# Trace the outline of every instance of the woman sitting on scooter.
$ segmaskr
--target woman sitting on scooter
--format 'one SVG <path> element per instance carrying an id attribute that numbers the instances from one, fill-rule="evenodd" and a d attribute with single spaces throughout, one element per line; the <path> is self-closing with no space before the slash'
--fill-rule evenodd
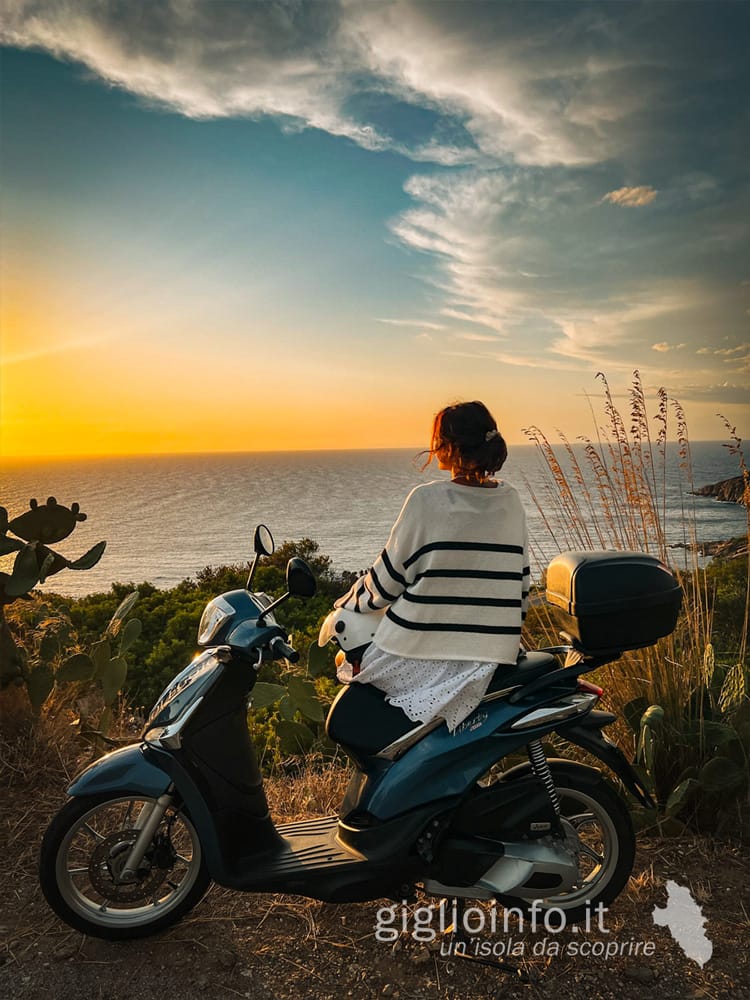
<path id="1" fill-rule="evenodd" d="M 491 414 L 481 401 L 472 401 L 446 407 L 435 415 L 426 468 L 435 457 L 440 470 L 449 470 L 452 478 L 419 485 L 408 495 L 386 545 L 372 567 L 334 606 L 362 613 L 387 608 L 355 676 L 346 663 L 338 675 L 341 681 L 370 683 L 385 692 L 387 701 L 403 710 L 414 721 L 427 722 L 442 716 L 451 732 L 478 706 L 499 663 L 515 664 L 519 653 L 521 629 L 530 589 L 526 516 L 516 489 L 494 476 L 506 461 L 507 447 Z"/>

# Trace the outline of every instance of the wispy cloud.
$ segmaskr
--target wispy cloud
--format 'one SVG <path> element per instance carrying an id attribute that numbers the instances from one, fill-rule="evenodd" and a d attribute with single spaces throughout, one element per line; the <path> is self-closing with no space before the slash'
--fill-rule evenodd
<path id="1" fill-rule="evenodd" d="M 78 338 L 57 343 L 42 345 L 13 353 L 0 355 L 0 365 L 7 366 L 24 363 L 45 357 L 78 351 L 111 342 L 116 338 L 112 335 L 103 334 Z"/>
<path id="2" fill-rule="evenodd" d="M 670 387 L 675 396 L 682 400 L 707 401 L 730 404 L 745 404 L 750 403 L 750 387 L 746 384 L 741 385 L 734 383 L 724 382 L 716 384 L 704 384 L 694 383 L 678 385 Z"/>
<path id="3" fill-rule="evenodd" d="M 655 101 L 679 100 L 679 78 L 672 69 L 688 62 L 672 32 L 647 29 L 650 20 L 658 30 L 660 15 L 641 10 L 629 20 L 614 8 L 551 4 L 540 20 L 538 6 L 476 4 L 467 18 L 465 5 L 427 4 L 406 0 L 387 4 L 332 2 L 233 3 L 214 0 L 126 5 L 114 0 L 78 0 L 74 6 L 51 0 L 6 0 L 0 37 L 8 45 L 43 49 L 84 64 L 108 83 L 194 118 L 268 115 L 349 138 L 368 149 L 391 148 L 418 161 L 454 166 L 512 161 L 524 166 L 587 165 L 621 155 L 633 141 L 631 123 L 639 115 L 640 141 L 646 145 L 659 134 L 648 114 Z M 352 111 L 352 97 L 368 89 L 413 107 L 436 112 L 434 132 L 405 141 L 362 112 Z M 463 140 L 444 141 L 446 122 Z"/>
<path id="4" fill-rule="evenodd" d="M 444 324 L 440 324 L 430 321 L 425 321 L 417 319 L 410 319 L 388 318 L 376 317 L 377 322 L 398 327 L 415 327 L 421 329 L 433 330 L 436 331 L 444 329 Z"/>
<path id="5" fill-rule="evenodd" d="M 738 307 L 726 288 L 738 289 L 748 273 L 731 273 L 725 261 L 746 259 L 748 232 L 740 206 L 747 195 L 740 124 L 748 70 L 742 40 L 743 5 L 723 5 L 720 25 L 710 4 L 693 6 L 687 19 L 678 4 L 471 4 L 440 4 L 403 0 L 390 3 L 313 2 L 238 3 L 197 0 L 125 5 L 117 0 L 6 0 L 0 37 L 6 44 L 41 49 L 82 64 L 106 82 L 192 119 L 271 116 L 287 129 L 317 128 L 377 153 L 386 150 L 423 165 L 404 185 L 411 204 L 388 224 L 400 245 L 429 259 L 425 275 L 441 298 L 434 319 L 378 318 L 379 322 L 423 332 L 450 330 L 480 357 L 487 338 L 502 339 L 506 351 L 492 356 L 503 363 L 564 370 L 632 367 L 649 358 L 688 346 L 697 375 L 718 385 L 726 364 L 746 365 L 738 327 L 747 304 Z M 706 329 L 721 329 L 731 336 L 724 353 L 705 353 Z M 705 151 L 693 139 L 704 123 L 714 135 L 709 175 Z M 387 109 L 396 107 L 415 127 L 398 132 Z M 636 210 L 656 203 L 655 211 L 610 211 L 604 205 Z M 363 97 L 378 94 L 379 116 Z M 484 328 L 472 336 L 461 331 L 466 323 Z"/>
<path id="6" fill-rule="evenodd" d="M 641 207 L 652 203 L 656 198 L 658 192 L 653 188 L 649 186 L 639 186 L 635 187 L 623 187 L 608 193 L 603 197 L 602 201 L 607 201 L 613 204 L 625 207 Z"/>
<path id="7" fill-rule="evenodd" d="M 661 353 L 665 353 L 674 350 L 680 350 L 686 347 L 686 344 L 682 343 L 675 344 L 671 344 L 668 342 L 664 341 L 650 345 L 652 350 Z"/>

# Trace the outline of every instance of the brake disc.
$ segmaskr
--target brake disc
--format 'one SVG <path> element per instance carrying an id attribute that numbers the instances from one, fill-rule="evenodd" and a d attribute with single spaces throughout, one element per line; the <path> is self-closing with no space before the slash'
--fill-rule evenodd
<path id="1" fill-rule="evenodd" d="M 119 881 L 127 860 L 138 833 L 137 829 L 114 832 L 98 843 L 92 854 L 88 869 L 91 882 L 96 891 L 109 900 L 133 903 L 151 899 L 155 891 L 165 880 L 169 869 L 156 866 L 151 863 L 148 851 L 136 873 L 126 882 Z"/>

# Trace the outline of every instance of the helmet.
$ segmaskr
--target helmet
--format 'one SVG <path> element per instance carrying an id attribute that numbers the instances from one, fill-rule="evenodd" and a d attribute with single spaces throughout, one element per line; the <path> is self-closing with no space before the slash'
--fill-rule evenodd
<path id="1" fill-rule="evenodd" d="M 333 610 L 326 618 L 321 627 L 318 638 L 318 645 L 322 647 L 334 638 L 340 647 L 346 652 L 365 646 L 372 642 L 386 609 L 380 609 L 366 613 L 360 613 L 340 608 Z"/>

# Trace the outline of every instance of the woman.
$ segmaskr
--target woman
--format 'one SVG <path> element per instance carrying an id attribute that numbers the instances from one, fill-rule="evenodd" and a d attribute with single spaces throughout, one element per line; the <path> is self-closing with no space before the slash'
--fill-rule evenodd
<path id="1" fill-rule="evenodd" d="M 414 721 L 427 722 L 442 716 L 452 732 L 479 704 L 499 663 L 516 664 L 529 591 L 529 568 L 526 518 L 516 489 L 494 477 L 507 458 L 507 447 L 491 414 L 480 401 L 450 405 L 435 415 L 426 468 L 435 457 L 439 469 L 451 471 L 451 478 L 417 486 L 407 497 L 385 547 L 371 569 L 334 605 L 362 613 L 387 608 L 356 676 L 341 674 L 340 680 L 371 683 L 386 693 L 386 701 L 401 708 Z"/>

